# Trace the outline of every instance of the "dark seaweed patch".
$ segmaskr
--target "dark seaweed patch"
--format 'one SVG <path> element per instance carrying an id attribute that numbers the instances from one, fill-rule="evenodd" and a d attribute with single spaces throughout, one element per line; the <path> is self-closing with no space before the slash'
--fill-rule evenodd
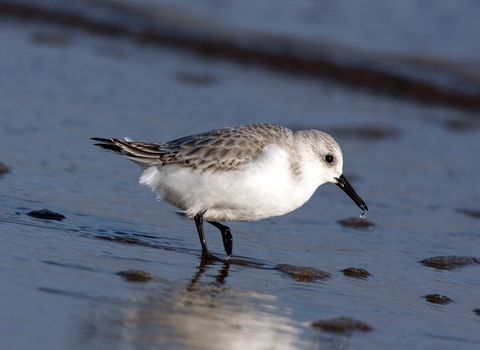
<path id="1" fill-rule="evenodd" d="M 436 304 L 445 305 L 453 301 L 448 297 L 443 295 L 437 294 L 428 294 L 430 295 L 426 295 L 425 298 L 428 302 Z"/>
<path id="2" fill-rule="evenodd" d="M 366 279 L 370 274 L 367 270 L 359 268 L 348 268 L 343 270 L 342 271 L 345 276 L 346 276 L 354 278 Z"/>
<path id="3" fill-rule="evenodd" d="M 65 217 L 64 215 L 51 211 L 47 209 L 44 209 L 40 210 L 32 211 L 28 213 L 27 214 L 27 215 L 33 217 L 46 220 L 54 220 L 61 221 L 66 218 Z"/>
<path id="4" fill-rule="evenodd" d="M 461 267 L 467 265 L 479 264 L 480 260 L 476 258 L 472 257 L 460 256 L 435 256 L 437 257 L 432 257 L 421 260 L 420 263 L 426 266 L 442 270 L 450 270 Z"/>
<path id="5" fill-rule="evenodd" d="M 320 320 L 312 323 L 311 326 L 315 329 L 321 330 L 329 332 L 340 333 L 352 332 L 356 330 L 360 331 L 365 332 L 373 330 L 373 327 L 363 322 L 347 317 L 338 317 L 334 318 L 325 320 Z"/>
<path id="6" fill-rule="evenodd" d="M 302 267 L 294 266 L 287 264 L 280 264 L 276 265 L 275 269 L 285 273 L 294 279 L 301 282 L 313 282 L 320 279 L 324 279 L 330 277 L 330 273 L 310 267 Z"/>
<path id="7" fill-rule="evenodd" d="M 0 176 L 2 176 L 4 174 L 9 172 L 10 171 L 8 167 L 2 163 L 0 163 Z"/>
<path id="8" fill-rule="evenodd" d="M 155 280 L 155 277 L 151 274 L 142 270 L 124 270 L 126 271 L 121 271 L 117 273 L 117 275 L 121 276 L 126 280 L 130 282 L 146 282 L 150 281 Z"/>
<path id="9" fill-rule="evenodd" d="M 457 209 L 457 211 L 464 214 L 474 218 L 480 219 L 480 210 L 462 209 Z"/>

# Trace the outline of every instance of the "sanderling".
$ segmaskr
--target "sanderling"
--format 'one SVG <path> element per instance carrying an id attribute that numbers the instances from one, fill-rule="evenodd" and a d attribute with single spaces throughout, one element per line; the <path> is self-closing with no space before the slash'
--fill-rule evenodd
<path id="1" fill-rule="evenodd" d="M 281 215 L 293 211 L 305 203 L 320 185 L 329 182 L 336 184 L 364 211 L 369 209 L 342 174 L 343 157 L 340 147 L 329 134 L 316 130 L 305 130 L 293 132 L 289 129 L 278 125 L 261 124 L 227 127 L 185 137 L 163 143 L 133 141 L 127 138 L 123 141 L 116 138 L 91 138 L 101 143 L 94 144 L 122 155 L 136 163 L 144 169 L 140 179 L 140 184 L 150 187 L 160 198 L 181 209 L 181 212 L 194 219 L 202 247 L 202 256 L 207 259 L 217 259 L 208 251 L 203 228 L 203 220 L 218 228 L 222 235 L 224 247 L 229 258 L 232 253 L 233 242 L 230 228 L 217 221 L 252 221 Z"/>

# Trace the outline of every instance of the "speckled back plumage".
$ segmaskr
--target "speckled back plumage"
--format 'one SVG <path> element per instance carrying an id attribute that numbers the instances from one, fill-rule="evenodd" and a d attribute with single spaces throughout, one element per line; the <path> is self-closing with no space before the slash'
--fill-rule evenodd
<path id="1" fill-rule="evenodd" d="M 163 143 L 159 143 L 132 141 L 124 141 L 114 138 L 110 140 L 101 139 L 102 142 L 109 141 L 120 148 L 115 150 L 145 168 L 153 165 L 163 166 L 174 163 L 180 163 L 195 170 L 216 172 L 231 171 L 252 160 L 269 144 L 283 144 L 292 142 L 292 131 L 282 126 L 266 124 L 254 124 L 242 126 L 227 127 L 185 137 Z M 112 149 L 112 145 L 108 148 Z"/>

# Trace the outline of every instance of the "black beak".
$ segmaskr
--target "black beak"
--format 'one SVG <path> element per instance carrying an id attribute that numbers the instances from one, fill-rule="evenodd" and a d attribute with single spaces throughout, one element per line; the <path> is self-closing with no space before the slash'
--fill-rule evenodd
<path id="1" fill-rule="evenodd" d="M 341 188 L 361 209 L 367 211 L 368 209 L 367 205 L 365 203 L 355 191 L 353 188 L 344 176 L 345 175 L 341 175 L 341 176 L 335 179 L 336 180 L 335 184 Z"/>

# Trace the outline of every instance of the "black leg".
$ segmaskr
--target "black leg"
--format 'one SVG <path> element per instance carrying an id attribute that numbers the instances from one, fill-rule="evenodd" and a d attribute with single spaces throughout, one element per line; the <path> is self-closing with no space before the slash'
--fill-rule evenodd
<path id="1" fill-rule="evenodd" d="M 208 250 L 204 233 L 203 228 L 203 213 L 198 213 L 194 218 L 202 248 L 202 257 L 208 259 L 212 260 L 216 258 L 208 251 Z"/>
<path id="2" fill-rule="evenodd" d="M 233 247 L 233 238 L 230 229 L 226 226 L 219 223 L 215 221 L 208 221 L 208 223 L 209 223 L 217 228 L 221 231 L 224 247 L 225 250 L 227 255 L 230 256 L 232 255 Z"/>

